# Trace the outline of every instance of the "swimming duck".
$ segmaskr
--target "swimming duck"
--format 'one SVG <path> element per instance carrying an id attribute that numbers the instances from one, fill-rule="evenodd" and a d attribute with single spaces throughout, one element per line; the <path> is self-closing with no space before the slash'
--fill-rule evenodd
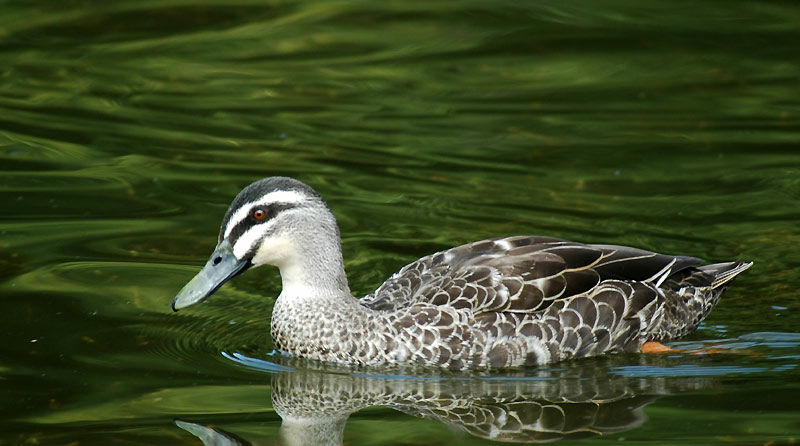
<path id="1" fill-rule="evenodd" d="M 611 353 L 640 351 L 647 341 L 667 342 L 694 330 L 709 313 L 730 281 L 753 264 L 740 261 L 704 265 L 702 260 L 692 257 L 660 254 L 630 247 L 598 244 L 584 244 L 543 236 L 516 236 L 479 241 L 428 255 L 400 269 L 375 291 L 359 300 L 351 294 L 345 273 L 338 224 L 322 197 L 308 185 L 288 177 L 269 177 L 250 184 L 236 196 L 223 218 L 216 248 L 202 270 L 179 292 L 172 304 L 174 312 L 204 300 L 226 282 L 251 267 L 273 265 L 279 267 L 283 288 L 274 305 L 270 329 L 276 351 L 291 355 L 354 365 L 421 364 L 463 370 L 539 365 L 570 359 Z"/>

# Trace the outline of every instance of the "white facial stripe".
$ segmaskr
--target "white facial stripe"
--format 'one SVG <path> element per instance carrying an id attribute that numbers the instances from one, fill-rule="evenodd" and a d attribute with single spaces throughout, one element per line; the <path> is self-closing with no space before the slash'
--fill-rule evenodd
<path id="1" fill-rule="evenodd" d="M 243 259 L 250 249 L 260 240 L 261 240 L 271 225 L 272 224 L 261 224 L 253 226 L 246 232 L 239 237 L 233 247 L 233 252 L 235 257 L 240 260 Z"/>
<path id="2" fill-rule="evenodd" d="M 249 213 L 253 206 L 263 205 L 267 205 L 275 203 L 290 204 L 299 204 L 306 200 L 306 196 L 300 192 L 294 191 L 273 191 L 257 200 L 248 202 L 241 206 L 233 213 L 225 229 L 224 238 L 228 237 L 236 225 L 248 217 Z"/>
<path id="3" fill-rule="evenodd" d="M 224 238 L 227 238 L 230 234 L 232 230 L 236 225 L 247 217 L 252 207 L 256 202 L 255 201 L 246 203 L 234 212 L 227 224 L 224 234 Z"/>

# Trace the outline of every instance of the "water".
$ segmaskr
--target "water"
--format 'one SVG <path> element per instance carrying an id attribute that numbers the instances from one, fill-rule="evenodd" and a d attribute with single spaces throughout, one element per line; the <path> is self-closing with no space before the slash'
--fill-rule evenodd
<path id="1" fill-rule="evenodd" d="M 595 2 L 518 4 L 514 2 L 192 2 L 186 1 L 16 2 L 0 0 L 0 284 L 3 336 L 0 358 L 0 444 L 203 444 L 197 435 L 223 435 L 245 445 L 300 434 L 289 422 L 282 435 L 280 411 L 301 420 L 309 398 L 316 425 L 341 434 L 346 444 L 493 444 L 466 415 L 514 407 L 531 419 L 538 406 L 580 415 L 526 439 L 593 438 L 583 443 L 792 444 L 800 438 L 798 275 L 800 236 L 800 108 L 798 103 L 800 8 L 790 2 Z M 701 329 L 675 346 L 717 348 L 716 354 L 624 355 L 486 376 L 384 376 L 292 363 L 297 372 L 282 372 L 267 333 L 267 318 L 280 284 L 276 270 L 253 271 L 233 281 L 206 304 L 172 315 L 168 303 L 210 254 L 224 209 L 242 186 L 267 175 L 291 175 L 308 182 L 324 195 L 340 221 L 351 289 L 366 295 L 403 264 L 436 250 L 485 237 L 536 233 L 589 242 L 618 243 L 721 261 L 743 257 L 756 263 L 734 283 Z"/>

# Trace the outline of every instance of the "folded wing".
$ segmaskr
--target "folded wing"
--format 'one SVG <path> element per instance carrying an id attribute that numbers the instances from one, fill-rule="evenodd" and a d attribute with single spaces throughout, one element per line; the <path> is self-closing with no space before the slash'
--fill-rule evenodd
<path id="1" fill-rule="evenodd" d="M 521 236 L 486 240 L 464 245 L 427 256 L 402 268 L 373 293 L 361 299 L 361 304 L 376 310 L 392 311 L 419 303 L 450 306 L 459 309 L 470 310 L 476 314 L 490 312 L 531 313 L 543 311 L 558 301 L 589 292 L 604 280 L 642 281 L 660 285 L 667 277 L 703 262 L 699 258 L 665 255 L 628 247 L 609 245 L 588 245 L 547 237 Z"/>

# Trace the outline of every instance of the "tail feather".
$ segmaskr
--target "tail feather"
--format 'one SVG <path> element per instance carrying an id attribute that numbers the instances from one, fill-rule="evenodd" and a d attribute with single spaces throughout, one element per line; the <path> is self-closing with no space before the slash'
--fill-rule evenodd
<path id="1" fill-rule="evenodd" d="M 665 299 L 663 311 L 663 318 L 655 324 L 647 340 L 655 340 L 663 342 L 678 338 L 694 330 L 710 312 L 719 300 L 726 286 L 739 274 L 752 266 L 752 262 L 735 261 L 701 266 L 681 271 L 667 279 L 661 289 L 664 293 Z"/>
<path id="2" fill-rule="evenodd" d="M 739 274 L 752 266 L 753 262 L 736 261 L 700 266 L 698 269 L 714 277 L 710 287 L 712 290 L 727 284 Z"/>

